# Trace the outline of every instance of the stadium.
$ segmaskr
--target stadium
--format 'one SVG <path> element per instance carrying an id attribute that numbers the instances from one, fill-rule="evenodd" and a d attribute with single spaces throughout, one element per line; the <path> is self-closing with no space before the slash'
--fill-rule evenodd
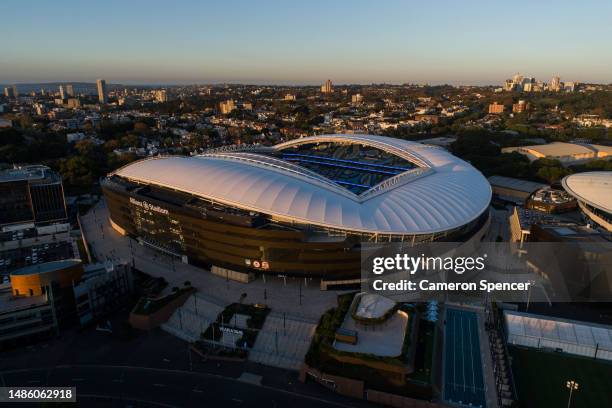
<path id="1" fill-rule="evenodd" d="M 186 157 L 175 156 L 150 158 L 129 164 L 108 175 L 102 182 L 112 226 L 122 234 L 137 238 L 140 242 L 193 264 L 228 273 L 253 275 L 263 273 L 287 276 L 316 277 L 339 283 L 359 278 L 360 242 L 407 242 L 414 245 L 435 241 L 462 242 L 479 240 L 489 221 L 490 185 L 479 171 L 441 148 L 382 136 L 364 135 L 323 135 L 297 139 L 272 146 L 233 146 L 208 151 L 201 155 Z"/>
<path id="2" fill-rule="evenodd" d="M 580 209 L 590 224 L 612 233 L 612 172 L 608 171 L 599 171 L 597 172 L 587 172 L 570 175 L 565 177 L 562 181 L 562 185 L 567 192 L 576 198 Z"/>

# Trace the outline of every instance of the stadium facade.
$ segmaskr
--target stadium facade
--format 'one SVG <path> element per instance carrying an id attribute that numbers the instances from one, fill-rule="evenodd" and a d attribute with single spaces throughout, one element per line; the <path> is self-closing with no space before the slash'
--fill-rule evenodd
<path id="1" fill-rule="evenodd" d="M 598 171 L 596 172 L 589 172 L 579 173 L 565 177 L 562 181 L 562 185 L 567 192 L 576 198 L 580 209 L 590 224 L 612 233 L 612 171 Z"/>
<path id="2" fill-rule="evenodd" d="M 121 233 L 138 238 L 141 242 L 194 264 L 241 273 L 266 273 L 287 276 L 319 277 L 338 282 L 359 277 L 360 242 L 409 242 L 416 245 L 422 242 L 441 241 L 464 242 L 478 238 L 488 224 L 491 187 L 482 174 L 468 164 L 440 148 L 387 137 L 368 135 L 324 135 L 298 139 L 272 146 L 227 147 L 190 157 L 157 157 L 132 163 L 108 175 L 102 182 L 112 226 Z"/>

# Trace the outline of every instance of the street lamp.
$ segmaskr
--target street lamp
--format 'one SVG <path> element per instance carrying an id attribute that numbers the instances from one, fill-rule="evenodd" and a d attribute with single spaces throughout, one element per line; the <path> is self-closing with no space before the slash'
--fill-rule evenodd
<path id="1" fill-rule="evenodd" d="M 530 302 L 532 286 L 536 283 L 535 280 L 529 280 L 528 283 L 529 283 L 528 292 L 528 297 L 526 307 L 526 311 L 528 311 L 529 306 Z"/>
<path id="2" fill-rule="evenodd" d="M 570 390 L 567 407 L 570 408 L 572 395 L 573 391 L 577 391 L 579 388 L 579 383 L 573 380 L 568 380 L 566 383 L 566 388 L 568 388 Z"/>

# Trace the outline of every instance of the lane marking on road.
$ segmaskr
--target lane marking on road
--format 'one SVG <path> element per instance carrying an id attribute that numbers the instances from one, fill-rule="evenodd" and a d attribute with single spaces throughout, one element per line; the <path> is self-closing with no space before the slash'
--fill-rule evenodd
<path id="1" fill-rule="evenodd" d="M 163 403 L 156 401 L 152 401 L 144 400 L 140 399 L 130 398 L 130 402 L 131 401 L 138 403 L 143 403 L 148 405 L 157 406 L 165 408 L 178 408 L 177 406 Z M 100 400 L 109 400 L 113 401 L 119 398 L 106 395 L 96 394 L 84 394 L 80 393 L 78 398 L 90 398 Z"/>

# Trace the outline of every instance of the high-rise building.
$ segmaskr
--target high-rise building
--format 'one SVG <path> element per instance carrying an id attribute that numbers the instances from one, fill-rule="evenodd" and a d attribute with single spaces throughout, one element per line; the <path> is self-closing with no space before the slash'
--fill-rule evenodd
<path id="1" fill-rule="evenodd" d="M 327 94 L 332 93 L 333 91 L 332 84 L 331 80 L 328 79 L 321 87 L 321 92 Z"/>
<path id="2" fill-rule="evenodd" d="M 81 107 L 81 104 L 79 99 L 77 98 L 68 98 L 66 106 L 69 108 L 73 109 L 77 109 Z"/>
<path id="3" fill-rule="evenodd" d="M 60 85 L 59 87 L 60 97 L 63 101 L 64 100 L 66 99 L 66 94 L 65 90 L 64 85 Z"/>
<path id="4" fill-rule="evenodd" d="M 160 89 L 162 90 L 157 90 L 155 93 L 155 99 L 159 102 L 166 102 L 168 101 L 167 92 L 165 89 Z"/>
<path id="5" fill-rule="evenodd" d="M 18 96 L 18 90 L 16 85 L 12 85 L 14 86 L 6 87 L 4 89 L 4 96 L 8 98 L 17 98 Z"/>
<path id="6" fill-rule="evenodd" d="M 519 100 L 518 103 L 512 105 L 512 112 L 515 113 L 522 113 L 528 111 L 530 106 L 525 100 Z"/>
<path id="7" fill-rule="evenodd" d="M 515 89 L 516 85 L 511 79 L 507 79 L 504 84 L 503 88 L 507 91 L 512 91 Z"/>
<path id="8" fill-rule="evenodd" d="M 561 90 L 561 84 L 560 77 L 556 76 L 553 76 L 551 80 L 551 82 L 549 86 L 549 90 L 554 91 L 556 92 Z"/>
<path id="9" fill-rule="evenodd" d="M 36 113 L 36 114 L 40 116 L 45 114 L 46 113 L 46 109 L 44 105 L 40 103 L 36 103 L 32 106 L 34 106 Z"/>
<path id="10" fill-rule="evenodd" d="M 576 89 L 576 83 L 574 82 L 564 82 L 563 85 L 563 89 L 566 91 L 570 92 L 574 92 Z"/>
<path id="11" fill-rule="evenodd" d="M 66 84 L 65 89 L 66 93 L 68 97 L 73 97 L 75 96 L 74 89 L 72 84 Z"/>
<path id="12" fill-rule="evenodd" d="M 107 102 L 106 85 L 106 81 L 103 79 L 98 79 L 96 82 L 99 102 L 102 104 L 106 104 Z"/>
<path id="13" fill-rule="evenodd" d="M 235 104 L 233 100 L 228 100 L 221 102 L 219 105 L 219 109 L 221 114 L 227 114 L 234 110 L 236 108 Z"/>
<path id="14" fill-rule="evenodd" d="M 493 102 L 495 103 L 489 104 L 488 111 L 489 114 L 500 114 L 504 112 L 504 105 L 497 102 Z"/>
<path id="15" fill-rule="evenodd" d="M 358 93 L 359 94 L 352 95 L 352 99 L 351 97 L 352 103 L 361 103 L 363 101 L 363 97 L 362 95 Z"/>
<path id="16" fill-rule="evenodd" d="M 52 260 L 71 258 L 74 254 L 61 176 L 42 164 L 18 167 L 0 172 L 0 261 L 0 271 L 5 268 L 10 269 Z"/>

